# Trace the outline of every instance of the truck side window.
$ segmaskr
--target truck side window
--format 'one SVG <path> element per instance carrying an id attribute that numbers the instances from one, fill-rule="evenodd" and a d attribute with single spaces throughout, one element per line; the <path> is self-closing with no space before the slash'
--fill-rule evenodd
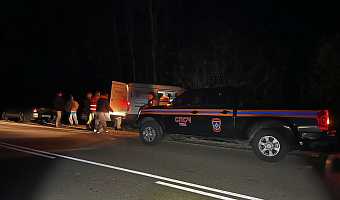
<path id="1" fill-rule="evenodd" d="M 187 107 L 194 106 L 200 106 L 201 102 L 201 98 L 199 96 L 195 95 L 191 96 L 192 95 L 188 96 L 185 96 L 188 98 L 183 99 L 182 105 L 181 103 L 180 105 L 181 107 L 185 107 L 189 106 Z"/>
<path id="2" fill-rule="evenodd" d="M 194 97 L 190 100 L 192 106 L 193 105 L 200 105 L 201 103 L 201 101 L 199 97 Z"/>
<path id="3" fill-rule="evenodd" d="M 188 107 L 186 108 L 192 107 L 196 107 L 201 105 L 201 101 L 202 97 L 201 93 L 192 93 L 187 95 L 178 97 L 174 102 L 174 106 L 178 107 L 179 108 L 183 108 Z"/>
<path id="4" fill-rule="evenodd" d="M 208 92 L 208 96 L 207 105 L 210 106 L 234 106 L 235 102 L 236 95 L 234 91 L 232 90 L 212 90 Z"/>
<path id="5" fill-rule="evenodd" d="M 258 106 L 263 107 L 267 107 L 265 106 L 272 104 L 268 102 L 263 101 L 265 100 L 261 94 L 255 89 L 250 87 L 244 86 L 241 88 L 241 92 L 240 95 L 242 103 L 242 107 L 249 108 L 253 108 Z"/>

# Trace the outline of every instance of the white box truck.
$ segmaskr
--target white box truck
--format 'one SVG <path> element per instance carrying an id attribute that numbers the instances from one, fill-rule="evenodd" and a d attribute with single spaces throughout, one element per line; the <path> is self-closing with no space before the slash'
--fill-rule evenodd
<path id="1" fill-rule="evenodd" d="M 110 105 L 114 112 L 110 112 L 112 117 L 116 117 L 120 116 L 124 119 L 132 123 L 132 126 L 135 121 L 135 119 L 141 106 L 147 104 L 149 92 L 154 92 L 159 99 L 162 95 L 166 95 L 170 101 L 170 102 L 179 95 L 185 91 L 185 89 L 176 86 L 156 85 L 152 84 L 132 83 L 127 84 L 122 82 L 112 81 L 111 93 L 110 100 Z"/>

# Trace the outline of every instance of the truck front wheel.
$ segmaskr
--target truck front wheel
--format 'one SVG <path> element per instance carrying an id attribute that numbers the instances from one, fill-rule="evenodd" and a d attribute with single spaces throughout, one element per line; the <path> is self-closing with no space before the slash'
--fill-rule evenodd
<path id="1" fill-rule="evenodd" d="M 139 132 L 142 143 L 148 146 L 152 146 L 156 145 L 160 143 L 162 139 L 162 130 L 158 123 L 153 121 L 148 121 L 150 122 L 146 122 L 141 125 Z"/>
<path id="2" fill-rule="evenodd" d="M 260 159 L 267 162 L 277 162 L 283 159 L 287 154 L 289 149 L 287 141 L 284 136 L 272 130 L 262 130 L 255 134 L 255 135 L 252 141 L 252 148 L 256 156 Z"/>

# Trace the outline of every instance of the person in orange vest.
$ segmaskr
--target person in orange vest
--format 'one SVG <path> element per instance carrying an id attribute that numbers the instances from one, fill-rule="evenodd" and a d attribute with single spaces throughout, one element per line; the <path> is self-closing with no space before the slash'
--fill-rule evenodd
<path id="1" fill-rule="evenodd" d="M 167 95 L 165 94 L 163 94 L 159 101 L 159 105 L 161 106 L 162 105 L 168 105 L 166 104 L 170 103 L 170 101 Z"/>
<path id="2" fill-rule="evenodd" d="M 148 107 L 157 106 L 159 105 L 159 102 L 157 98 L 156 97 L 155 93 L 153 92 L 149 92 L 148 98 L 148 102 L 146 106 Z"/>
<path id="3" fill-rule="evenodd" d="M 88 122 L 89 126 L 90 129 L 94 129 L 96 126 L 96 122 L 94 125 L 93 122 L 95 122 L 95 117 L 97 105 L 97 102 L 100 97 L 100 92 L 98 91 L 94 93 L 96 94 L 91 98 L 90 111 L 92 113 L 90 113 Z M 96 131 L 95 129 L 94 131 Z"/>

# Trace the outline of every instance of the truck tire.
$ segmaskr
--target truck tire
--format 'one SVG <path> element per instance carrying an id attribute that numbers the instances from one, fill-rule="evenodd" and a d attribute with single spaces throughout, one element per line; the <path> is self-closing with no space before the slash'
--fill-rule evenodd
<path id="1" fill-rule="evenodd" d="M 22 123 L 26 122 L 27 120 L 26 119 L 26 115 L 25 117 L 24 113 L 20 113 L 19 116 L 19 122 Z"/>
<path id="2" fill-rule="evenodd" d="M 53 115 L 47 119 L 47 122 L 50 123 L 55 123 L 57 118 L 57 116 L 55 115 Z"/>
<path id="3" fill-rule="evenodd" d="M 290 149 L 288 144 L 287 141 L 284 136 L 278 133 L 273 130 L 262 130 L 255 134 L 255 135 L 252 141 L 252 148 L 256 156 L 260 159 L 266 162 L 277 162 L 283 159 L 287 154 L 289 149 Z"/>
<path id="4" fill-rule="evenodd" d="M 139 132 L 142 143 L 148 146 L 154 146 L 160 143 L 162 139 L 162 130 L 158 123 L 154 121 L 150 121 L 143 123 L 140 128 Z"/>

